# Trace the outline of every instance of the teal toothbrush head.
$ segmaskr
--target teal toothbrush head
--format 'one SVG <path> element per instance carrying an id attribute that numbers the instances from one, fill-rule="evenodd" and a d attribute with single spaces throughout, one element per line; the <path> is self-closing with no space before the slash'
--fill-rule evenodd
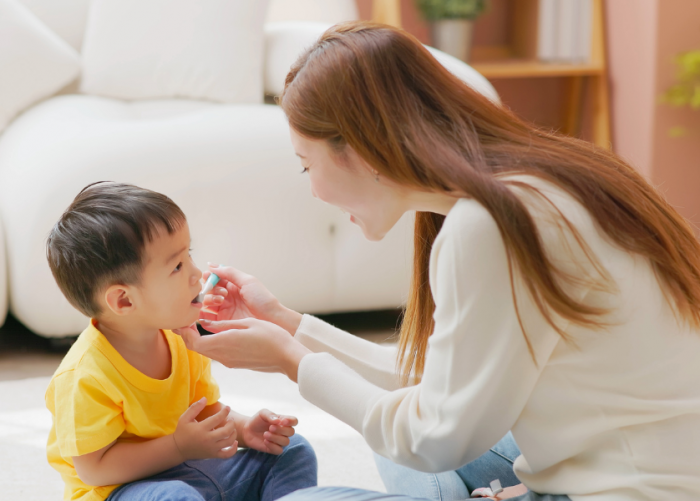
<path id="1" fill-rule="evenodd" d="M 204 285 L 202 290 L 200 294 L 196 297 L 196 302 L 203 303 L 204 297 L 207 293 L 211 292 L 218 283 L 220 279 L 215 273 L 211 273 Z"/>

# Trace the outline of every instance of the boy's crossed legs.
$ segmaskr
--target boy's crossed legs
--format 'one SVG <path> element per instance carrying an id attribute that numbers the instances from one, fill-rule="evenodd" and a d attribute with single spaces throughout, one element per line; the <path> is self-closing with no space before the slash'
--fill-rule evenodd
<path id="1" fill-rule="evenodd" d="M 273 501 L 299 489 L 317 485 L 317 463 L 315 454 L 310 444 L 301 436 L 295 435 L 290 438 L 290 443 L 281 455 L 268 454 L 251 449 L 241 450 L 229 459 L 208 459 L 187 461 L 175 467 L 148 478 L 123 485 L 112 492 L 106 501 Z"/>

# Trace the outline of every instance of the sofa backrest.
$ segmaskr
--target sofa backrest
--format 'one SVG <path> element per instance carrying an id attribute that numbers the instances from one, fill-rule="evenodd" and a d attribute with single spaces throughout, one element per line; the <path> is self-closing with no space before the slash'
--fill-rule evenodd
<path id="1" fill-rule="evenodd" d="M 344 20 L 358 19 L 356 0 L 270 0 L 266 30 L 265 90 L 267 94 L 276 95 L 281 92 L 285 75 L 303 47 L 311 44 L 328 26 Z M 19 0 L 53 31 L 77 50 L 81 50 L 86 23 L 91 0 Z M 462 79 L 494 101 L 499 102 L 498 95 L 488 81 L 466 64 L 434 49 L 430 49 L 442 64 Z M 300 20 L 315 21 L 306 23 L 288 23 L 279 21 L 298 21 Z M 61 93 L 73 93 L 77 90 L 74 85 Z"/>
<path id="2" fill-rule="evenodd" d="M 91 0 L 18 0 L 27 7 L 46 25 L 78 51 L 81 49 Z M 333 24 L 343 21 L 357 19 L 358 15 L 356 0 L 270 0 L 267 22 L 300 21 L 309 21 Z"/>
<path id="3" fill-rule="evenodd" d="M 84 35 L 88 12 L 91 0 L 18 0 L 30 10 L 45 24 L 59 36 L 80 52 Z"/>

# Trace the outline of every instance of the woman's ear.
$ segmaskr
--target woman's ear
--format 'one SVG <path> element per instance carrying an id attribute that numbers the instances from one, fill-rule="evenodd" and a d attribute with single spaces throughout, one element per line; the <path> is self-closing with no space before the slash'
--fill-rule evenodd
<path id="1" fill-rule="evenodd" d="M 105 291 L 104 298 L 108 308 L 115 314 L 121 316 L 131 313 L 135 308 L 130 293 L 129 287 L 124 285 L 112 285 Z"/>

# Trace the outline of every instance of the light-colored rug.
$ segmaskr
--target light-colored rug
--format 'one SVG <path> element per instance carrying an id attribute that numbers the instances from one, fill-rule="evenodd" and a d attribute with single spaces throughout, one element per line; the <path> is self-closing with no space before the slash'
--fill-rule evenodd
<path id="1" fill-rule="evenodd" d="M 295 384 L 279 374 L 264 374 L 240 370 L 231 370 L 214 363 L 213 373 L 220 386 L 222 394 L 221 400 L 237 411 L 246 414 L 255 412 L 264 407 L 278 413 L 295 415 L 301 420 L 297 430 L 311 442 L 319 458 L 319 484 L 357 487 L 385 492 L 376 469 L 370 449 L 356 431 L 307 402 L 301 397 Z M 62 499 L 63 484 L 59 475 L 47 463 L 45 453 L 46 440 L 51 424 L 51 417 L 44 405 L 44 393 L 50 378 L 40 377 L 11 381 L 0 381 L 0 485 L 2 489 L 0 500 L 42 501 Z"/>

